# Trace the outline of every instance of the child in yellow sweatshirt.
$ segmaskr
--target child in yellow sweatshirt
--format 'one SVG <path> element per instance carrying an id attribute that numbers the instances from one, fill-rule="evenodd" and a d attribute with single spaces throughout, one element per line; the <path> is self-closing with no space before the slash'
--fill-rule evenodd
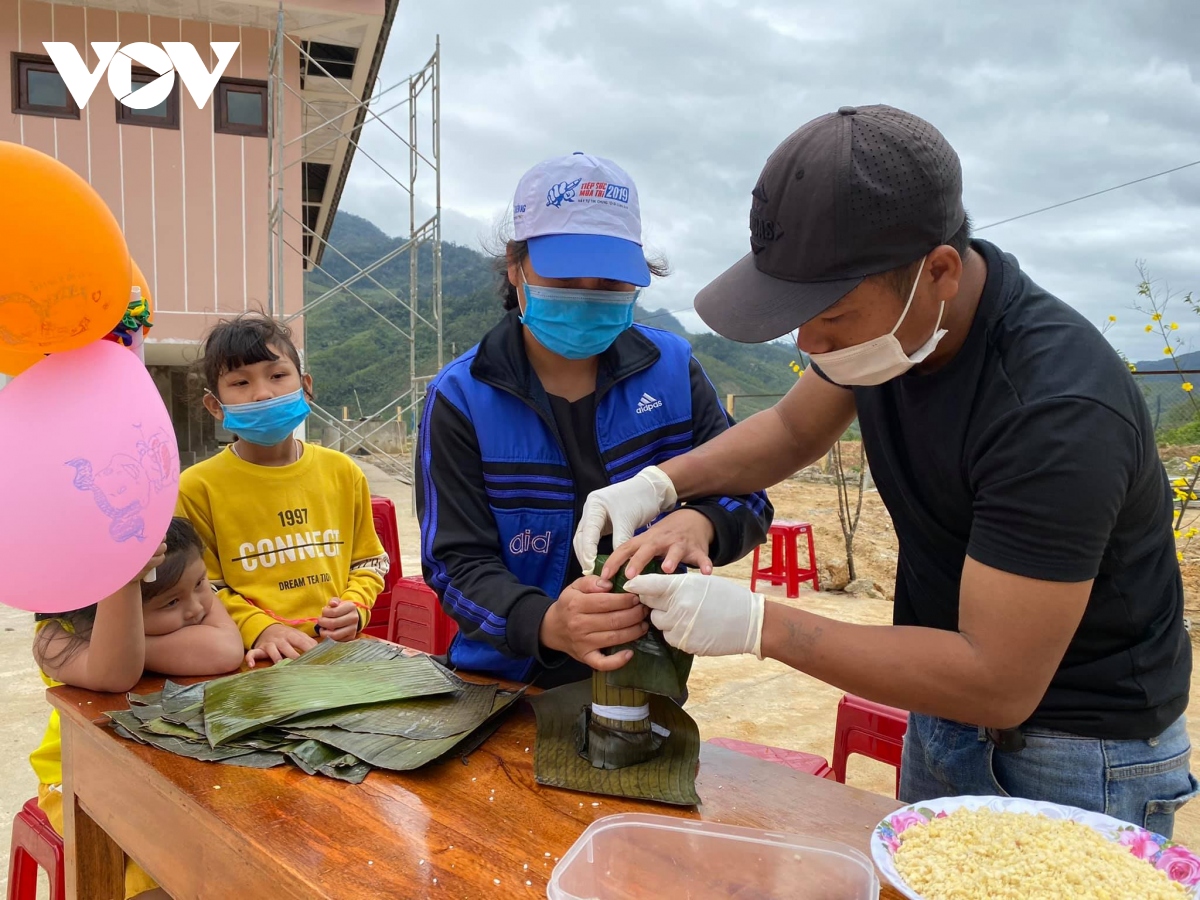
<path id="1" fill-rule="evenodd" d="M 363 472 L 345 454 L 302 442 L 292 435 L 309 414 L 312 380 L 301 372 L 300 358 L 285 324 L 255 313 L 218 323 L 206 338 L 199 366 L 206 387 L 204 406 L 237 440 L 213 457 L 187 469 L 180 478 L 179 512 L 190 517 L 205 544 L 209 576 L 241 633 L 249 662 L 294 658 L 315 645 L 317 636 L 343 641 L 353 640 L 367 623 L 390 564 L 374 529 L 369 489 Z"/>

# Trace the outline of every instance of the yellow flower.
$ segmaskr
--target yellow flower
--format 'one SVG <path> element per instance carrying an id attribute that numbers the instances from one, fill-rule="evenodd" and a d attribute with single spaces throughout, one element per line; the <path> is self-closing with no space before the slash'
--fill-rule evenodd
<path id="1" fill-rule="evenodd" d="M 1182 531 L 1176 530 L 1174 532 L 1174 536 L 1177 540 L 1182 538 Z"/>
<path id="2" fill-rule="evenodd" d="M 1178 488 L 1174 488 L 1174 496 L 1175 500 L 1181 501 L 1186 499 L 1186 493 Z"/>
<path id="3" fill-rule="evenodd" d="M 1117 321 L 1117 317 L 1115 315 L 1111 315 L 1107 318 L 1110 323 L 1114 323 Z"/>
<path id="4" fill-rule="evenodd" d="M 1183 382 L 1181 386 L 1184 392 L 1190 392 L 1194 389 L 1192 383 L 1188 382 Z"/>
<path id="5" fill-rule="evenodd" d="M 1147 324 L 1144 328 L 1144 332 L 1148 333 L 1152 332 L 1153 328 L 1152 324 Z"/>
<path id="6" fill-rule="evenodd" d="M 1136 373 L 1137 371 L 1136 365 L 1132 363 L 1127 363 L 1128 368 L 1131 373 Z"/>
<path id="7" fill-rule="evenodd" d="M 1157 322 L 1157 321 L 1161 321 L 1162 317 L 1161 313 L 1157 313 L 1157 312 L 1152 315 L 1152 320 Z"/>
<path id="8" fill-rule="evenodd" d="M 1200 499 L 1196 493 L 1190 493 L 1188 499 L 1192 501 L 1196 501 Z"/>
<path id="9" fill-rule="evenodd" d="M 1190 528 L 1186 534 L 1186 538 L 1189 540 L 1195 537 L 1200 531 L 1195 528 Z"/>
<path id="10" fill-rule="evenodd" d="M 1189 460 L 1189 462 L 1195 464 L 1200 463 L 1200 455 L 1192 456 Z"/>
<path id="11" fill-rule="evenodd" d="M 1164 355 L 1173 355 L 1174 351 L 1173 347 L 1167 346 L 1169 347 L 1164 348 Z"/>
<path id="12" fill-rule="evenodd" d="M 1172 322 L 1169 327 L 1171 331 L 1178 330 L 1179 327 L 1177 323 Z"/>
<path id="13" fill-rule="evenodd" d="M 1187 480 L 1181 477 L 1173 480 L 1173 485 L 1179 487 L 1187 487 Z"/>
<path id="14" fill-rule="evenodd" d="M 1184 559 L 1182 551 L 1177 551 L 1177 556 L 1178 562 L 1183 563 Z"/>

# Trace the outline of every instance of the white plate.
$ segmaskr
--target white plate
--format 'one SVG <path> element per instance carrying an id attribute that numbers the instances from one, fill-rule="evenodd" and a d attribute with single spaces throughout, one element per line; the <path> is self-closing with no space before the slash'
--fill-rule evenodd
<path id="1" fill-rule="evenodd" d="M 884 818 L 872 833 L 870 850 L 873 861 L 889 882 L 909 900 L 924 900 L 923 896 L 909 887 L 894 865 L 893 856 L 900 844 L 899 835 L 908 828 L 948 814 L 959 809 L 989 809 L 997 812 L 1034 813 L 1053 819 L 1075 821 L 1090 827 L 1106 838 L 1128 848 L 1130 852 L 1165 872 L 1170 879 L 1188 888 L 1192 900 L 1200 900 L 1200 858 L 1183 846 L 1137 826 L 1105 815 L 1051 803 L 993 796 L 962 796 L 935 799 L 905 807 Z"/>

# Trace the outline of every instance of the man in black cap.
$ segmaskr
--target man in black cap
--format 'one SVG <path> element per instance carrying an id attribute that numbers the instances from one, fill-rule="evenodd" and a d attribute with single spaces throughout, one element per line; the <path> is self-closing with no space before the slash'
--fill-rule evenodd
<path id="1" fill-rule="evenodd" d="M 957 155 L 936 128 L 915 116 L 887 106 L 845 107 L 800 127 L 771 155 L 752 193 L 750 253 L 697 295 L 696 310 L 715 331 L 741 342 L 765 342 L 795 331 L 812 367 L 783 400 L 703 446 L 589 496 L 574 546 L 587 572 L 600 535 L 611 530 L 617 550 L 604 569 L 608 580 L 624 565 L 631 576 L 658 555 L 665 569 L 706 563 L 705 550 L 660 524 L 629 540 L 644 525 L 691 496 L 745 494 L 768 487 L 821 458 L 857 416 L 874 481 L 895 525 L 899 543 L 893 627 L 866 626 L 833 620 L 752 593 L 740 584 L 704 575 L 640 575 L 628 583 L 672 644 L 697 654 L 769 656 L 852 693 L 911 710 L 901 773 L 901 799 L 911 802 L 947 795 L 1008 794 L 1102 811 L 1170 836 L 1175 811 L 1195 793 L 1185 721 L 1192 661 L 1172 528 L 1172 494 L 1143 399 L 1121 359 L 1085 318 L 1032 282 L 1012 256 L 970 236 Z"/>

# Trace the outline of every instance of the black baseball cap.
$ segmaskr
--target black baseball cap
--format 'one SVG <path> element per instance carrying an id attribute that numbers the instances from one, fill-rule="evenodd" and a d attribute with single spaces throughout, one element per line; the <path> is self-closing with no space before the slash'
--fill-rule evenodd
<path id="1" fill-rule="evenodd" d="M 860 107 L 846 107 L 808 122 L 787 138 L 770 156 L 752 192 L 750 252 L 696 295 L 695 308 L 705 323 L 721 335 L 747 344 L 773 340 L 800 326 L 838 301 L 869 276 L 912 263 L 954 235 L 964 222 L 961 169 L 957 154 L 937 129 L 919 117 L 883 104 Z"/>

